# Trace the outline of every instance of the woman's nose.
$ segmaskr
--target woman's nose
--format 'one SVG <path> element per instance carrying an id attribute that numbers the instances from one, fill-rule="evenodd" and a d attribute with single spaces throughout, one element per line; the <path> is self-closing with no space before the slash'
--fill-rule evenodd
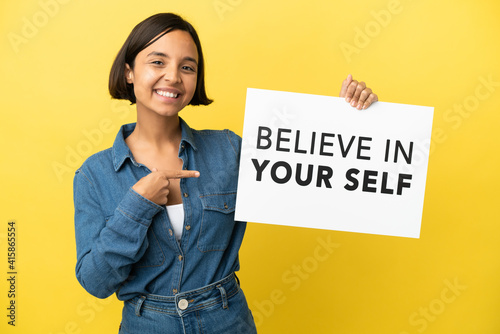
<path id="1" fill-rule="evenodd" d="M 180 72 L 176 67 L 172 66 L 167 66 L 165 70 L 164 77 L 165 80 L 176 83 L 181 81 L 180 76 Z"/>

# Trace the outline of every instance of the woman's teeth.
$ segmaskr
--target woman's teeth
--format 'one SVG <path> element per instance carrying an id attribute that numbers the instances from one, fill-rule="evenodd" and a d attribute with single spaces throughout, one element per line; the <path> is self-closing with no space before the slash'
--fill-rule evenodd
<path id="1" fill-rule="evenodd" d="M 172 92 L 162 91 L 156 90 L 155 92 L 160 95 L 166 97 L 175 98 L 179 95 L 178 94 L 170 93 Z"/>

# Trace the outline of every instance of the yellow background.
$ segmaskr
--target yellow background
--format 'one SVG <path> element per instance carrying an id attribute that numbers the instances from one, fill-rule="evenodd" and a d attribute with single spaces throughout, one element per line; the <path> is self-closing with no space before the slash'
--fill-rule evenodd
<path id="1" fill-rule="evenodd" d="M 111 146 L 120 125 L 135 120 L 135 110 L 124 102 L 111 101 L 106 88 L 111 62 L 134 25 L 153 13 L 169 11 L 181 14 L 198 29 L 206 57 L 208 94 L 216 100 L 211 106 L 189 108 L 181 114 L 194 128 L 230 128 L 241 135 L 247 87 L 337 96 L 342 80 L 350 73 L 368 83 L 383 101 L 435 107 L 434 130 L 420 240 L 413 239 L 257 224 L 249 224 L 240 255 L 242 267 L 239 276 L 261 333 L 381 333 L 385 334 L 444 333 L 500 334 L 500 217 L 499 213 L 500 81 L 500 4 L 493 0 L 441 1 L 419 0 L 330 1 L 198 0 L 175 1 L 9 0 L 0 4 L 0 90 L 2 106 L 1 132 L 0 247 L 0 333 L 117 333 L 122 307 L 114 296 L 101 301 L 87 294 L 74 278 L 75 253 L 72 194 L 73 172 L 88 155 Z M 7 326 L 7 221 L 17 221 L 17 327 Z M 330 250 L 321 246 L 332 242 Z"/>

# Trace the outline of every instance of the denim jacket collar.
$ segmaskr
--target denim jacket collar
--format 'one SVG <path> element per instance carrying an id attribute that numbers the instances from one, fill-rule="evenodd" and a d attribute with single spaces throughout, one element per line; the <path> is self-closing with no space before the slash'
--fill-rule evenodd
<path id="1" fill-rule="evenodd" d="M 128 158 L 134 162 L 132 153 L 126 143 L 125 140 L 133 131 L 135 129 L 136 123 L 129 123 L 121 126 L 120 130 L 115 140 L 112 148 L 113 162 L 115 172 L 117 172 L 125 162 Z M 182 132 L 181 145 L 187 143 L 197 152 L 197 147 L 194 139 L 193 134 L 191 129 L 182 118 L 179 118 Z"/>

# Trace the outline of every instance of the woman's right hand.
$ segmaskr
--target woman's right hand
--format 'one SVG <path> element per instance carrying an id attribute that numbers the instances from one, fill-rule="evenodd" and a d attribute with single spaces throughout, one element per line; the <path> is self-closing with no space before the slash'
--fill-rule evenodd
<path id="1" fill-rule="evenodd" d="M 199 177 L 200 173 L 198 171 L 184 170 L 177 170 L 173 171 L 171 170 L 159 171 L 155 168 L 153 168 L 152 172 L 138 181 L 132 188 L 134 190 L 142 196 L 155 203 L 162 206 L 167 204 L 167 198 L 169 191 L 170 179 L 175 179 L 195 177 Z"/>
<path id="2" fill-rule="evenodd" d="M 371 89 L 367 87 L 365 83 L 361 81 L 354 80 L 350 73 L 347 78 L 343 81 L 339 97 L 344 97 L 346 101 L 353 107 L 357 108 L 359 110 L 368 108 L 372 104 L 378 100 L 378 96 L 373 93 Z"/>

